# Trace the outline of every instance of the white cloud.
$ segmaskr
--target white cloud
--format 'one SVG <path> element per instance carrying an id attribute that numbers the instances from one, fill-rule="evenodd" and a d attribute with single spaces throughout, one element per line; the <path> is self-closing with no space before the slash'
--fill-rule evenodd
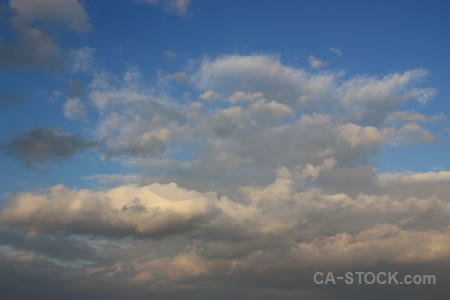
<path id="1" fill-rule="evenodd" d="M 70 51 L 71 63 L 70 68 L 71 72 L 75 73 L 82 72 L 89 72 L 93 71 L 93 69 L 95 62 L 95 55 L 96 49 L 89 47 L 85 47 L 75 50 Z"/>
<path id="2" fill-rule="evenodd" d="M 325 62 L 311 55 L 312 56 L 308 56 L 308 62 L 311 68 L 316 69 L 324 67 L 326 64 Z"/>
<path id="3" fill-rule="evenodd" d="M 329 48 L 329 50 L 339 56 L 342 56 L 343 55 L 342 51 L 338 48 Z"/>
<path id="4" fill-rule="evenodd" d="M 93 192 L 85 190 L 75 191 L 60 185 L 53 187 L 46 195 L 30 194 L 21 194 L 14 199 L 15 204 L 2 210 L 0 217 L 0 222 L 27 229 L 32 234 L 49 233 L 64 230 L 74 233 L 83 234 L 101 234 L 107 236 L 135 235 L 152 236 L 160 236 L 186 230 L 189 224 L 199 217 L 208 213 L 210 200 L 205 196 L 196 192 L 181 189 L 174 184 L 164 186 L 155 184 L 142 187 L 132 186 L 123 186 L 103 192 Z"/>

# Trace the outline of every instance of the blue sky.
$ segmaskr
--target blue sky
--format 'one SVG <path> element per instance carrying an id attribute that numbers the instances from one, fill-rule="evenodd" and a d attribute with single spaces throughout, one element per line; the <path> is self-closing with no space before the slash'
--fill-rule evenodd
<path id="1" fill-rule="evenodd" d="M 337 290 L 311 285 L 312 271 L 395 268 L 420 272 L 419 265 L 445 279 L 449 274 L 433 266 L 437 263 L 449 264 L 448 200 L 450 175 L 449 146 L 449 1 L 270 1 L 122 0 L 101 1 L 55 0 L 0 0 L 0 157 L 2 180 L 0 184 L 0 256 L 4 266 L 18 265 L 6 295 L 24 297 L 37 290 L 45 296 L 73 294 L 75 289 L 84 297 L 133 294 L 136 299 L 149 295 L 175 299 L 187 291 L 194 298 L 222 299 L 217 295 L 225 291 L 249 299 L 261 299 L 260 291 L 266 291 L 266 299 L 361 297 L 360 291 Z M 419 293 L 414 289 L 397 289 L 405 297 L 430 293 L 442 297 L 442 288 L 425 288 Z M 47 289 L 53 281 L 46 270 L 67 275 L 53 295 Z M 18 288 L 23 280 L 41 286 L 38 290 Z M 281 273 L 293 274 L 271 282 Z M 92 285 L 83 285 L 82 278 L 89 278 Z M 239 287 L 227 288 L 247 278 Z"/>

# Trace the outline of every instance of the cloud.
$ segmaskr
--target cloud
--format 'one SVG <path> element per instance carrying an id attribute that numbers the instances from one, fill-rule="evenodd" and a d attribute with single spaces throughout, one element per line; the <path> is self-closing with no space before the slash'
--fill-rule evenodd
<path id="1" fill-rule="evenodd" d="M 76 0 L 10 0 L 10 8 L 14 10 L 20 20 L 29 24 L 35 21 L 47 22 L 59 25 L 63 25 L 76 31 L 81 32 L 89 30 L 90 28 L 88 15 L 81 4 Z"/>
<path id="2" fill-rule="evenodd" d="M 184 131 L 183 125 L 186 120 L 187 108 L 181 107 L 166 97 L 161 97 L 155 94 L 154 90 L 147 88 L 143 83 L 140 72 L 136 70 L 129 70 L 120 78 L 107 72 L 95 73 L 89 97 L 94 109 L 98 111 L 100 116 L 96 131 L 99 140 L 105 141 L 106 150 L 110 157 L 132 159 L 158 157 L 165 153 L 167 146 L 173 139 Z"/>
<path id="3" fill-rule="evenodd" d="M 13 29 L 15 36 L 15 40 L 5 44 L 0 43 L 0 64 L 8 67 L 19 68 L 47 68 L 51 70 L 59 70 L 63 68 L 65 60 L 59 46 L 55 44 L 53 38 L 44 33 L 42 30 L 35 28 L 29 27 L 16 20 L 13 23 Z"/>
<path id="4" fill-rule="evenodd" d="M 186 17 L 188 13 L 189 9 L 191 3 L 190 0 L 135 0 L 133 1 L 139 2 L 143 2 L 162 7 L 166 12 L 182 17 Z"/>
<path id="5" fill-rule="evenodd" d="M 69 119 L 72 120 L 86 121 L 87 119 L 87 113 L 88 113 L 86 105 L 78 98 L 71 98 L 65 102 L 63 106 L 64 110 L 64 116 Z"/>
<path id="6" fill-rule="evenodd" d="M 208 90 L 199 96 L 199 98 L 204 101 L 209 101 L 213 99 L 218 98 L 220 95 L 211 90 Z"/>
<path id="7" fill-rule="evenodd" d="M 257 100 L 260 100 L 264 98 L 262 93 L 247 93 L 240 91 L 238 91 L 233 94 L 232 94 L 230 98 L 229 97 L 230 102 L 234 104 L 242 101 L 245 102 L 249 102 Z"/>
<path id="8" fill-rule="evenodd" d="M 341 73 L 325 72 L 315 73 L 283 65 L 277 57 L 262 55 L 237 56 L 233 55 L 203 60 L 195 71 L 172 74 L 174 78 L 190 78 L 185 82 L 186 88 L 193 88 L 191 99 L 208 100 L 199 102 L 182 101 L 167 94 L 167 87 L 172 81 L 165 81 L 163 91 L 157 86 L 150 88 L 137 68 L 130 68 L 119 77 L 105 71 L 95 72 L 87 94 L 92 107 L 100 116 L 94 130 L 98 140 L 104 141 L 105 152 L 109 158 L 119 161 L 126 166 L 136 166 L 149 178 L 162 182 L 174 181 L 186 187 L 203 191 L 219 189 L 218 184 L 227 191 L 233 184 L 252 184 L 271 181 L 275 168 L 286 166 L 294 166 L 301 169 L 308 165 L 315 167 L 320 166 L 325 158 L 337 161 L 336 166 L 321 175 L 330 177 L 334 169 L 345 168 L 360 160 L 364 161 L 379 152 L 382 148 L 419 142 L 432 143 L 437 139 L 424 128 L 386 120 L 394 116 L 400 106 L 416 98 L 422 92 L 419 83 L 427 73 L 423 70 L 415 70 L 381 76 L 358 75 L 346 77 Z"/>
<path id="9" fill-rule="evenodd" d="M 273 101 L 268 102 L 262 99 L 257 101 L 250 106 L 250 110 L 258 113 L 262 114 L 279 118 L 281 118 L 294 114 L 294 110 L 293 110 L 288 106 L 284 104 Z"/>
<path id="10" fill-rule="evenodd" d="M 354 148 L 359 146 L 371 148 L 389 142 L 387 141 L 395 135 L 395 131 L 391 129 L 386 129 L 380 132 L 376 127 L 368 126 L 364 127 L 356 125 L 351 123 L 346 123 L 348 124 L 337 126 L 336 130 L 338 137 L 350 143 L 350 147 Z"/>
<path id="11" fill-rule="evenodd" d="M 330 51 L 334 53 L 338 56 L 342 56 L 343 55 L 342 51 L 338 48 L 329 48 Z"/>
<path id="12" fill-rule="evenodd" d="M 188 84 L 190 80 L 190 76 L 188 73 L 182 72 L 178 72 L 169 75 L 168 78 L 173 80 L 180 84 L 184 84 L 184 85 Z"/>
<path id="13" fill-rule="evenodd" d="M 169 0 L 166 6 L 166 10 L 171 13 L 175 14 L 179 16 L 185 16 L 187 15 L 190 4 L 190 0 Z"/>
<path id="14" fill-rule="evenodd" d="M 187 230 L 200 217 L 208 213 L 210 204 L 207 197 L 196 192 L 178 188 L 175 184 L 165 185 L 154 184 L 146 187 L 128 186 L 123 186 L 104 192 L 78 191 L 70 190 L 61 185 L 53 187 L 44 198 L 40 195 L 24 194 L 14 200 L 15 205 L 3 210 L 0 216 L 0 222 L 8 224 L 18 228 L 28 228 L 30 234 L 48 233 L 66 231 L 77 234 L 97 234 L 116 237 L 133 235 L 142 236 L 158 237 Z"/>
<path id="15" fill-rule="evenodd" d="M 3 243 L 13 245 L 24 252 L 3 251 L 2 256 L 6 261 L 25 262 L 30 265 L 37 260 L 50 263 L 55 256 L 65 260 L 90 260 L 93 264 L 73 269 L 51 267 L 58 274 L 64 273 L 69 282 L 81 275 L 93 284 L 102 282 L 106 286 L 120 283 L 123 288 L 146 287 L 151 294 L 161 288 L 168 290 L 187 285 L 199 293 L 205 279 L 218 288 L 224 288 L 240 278 L 245 277 L 264 290 L 270 281 L 279 294 L 291 281 L 293 285 L 310 283 L 313 272 L 328 270 L 341 272 L 379 269 L 412 270 L 416 272 L 427 266 L 438 273 L 433 264 L 448 260 L 450 246 L 448 220 L 450 208 L 447 198 L 450 180 L 446 171 L 438 172 L 395 174 L 383 174 L 373 179 L 380 184 L 377 191 L 373 193 L 366 191 L 354 196 L 343 193 L 330 193 L 318 188 L 305 188 L 305 180 L 314 180 L 335 166 L 335 162 L 325 159 L 322 164 L 303 168 L 279 168 L 274 181 L 266 185 L 240 186 L 239 196 L 233 199 L 213 193 L 203 193 L 184 189 L 175 184 L 125 185 L 102 191 L 68 189 L 60 184 L 46 191 L 11 195 L 6 206 L 0 211 L 0 224 L 9 226 L 11 231 L 3 231 Z M 63 256 L 57 250 L 49 251 L 50 244 L 64 249 L 70 245 L 76 246 L 71 255 Z M 410 190 L 409 186 L 421 189 L 421 196 Z M 244 283 L 243 288 L 253 290 Z M 80 239 L 87 234 L 93 237 Z M 421 268 L 414 269 L 418 262 Z"/>
<path id="16" fill-rule="evenodd" d="M 320 68 L 325 66 L 326 64 L 325 62 L 311 55 L 312 56 L 308 56 L 308 62 L 311 68 L 316 69 Z"/>
<path id="17" fill-rule="evenodd" d="M 65 59 L 60 48 L 56 43 L 54 37 L 39 27 L 43 24 L 62 25 L 78 32 L 83 32 L 89 29 L 88 17 L 83 7 L 75 0 L 11 0 L 8 7 L 14 12 L 14 16 L 10 19 L 13 35 L 13 40 L 6 43 L 0 43 L 0 64 L 8 67 L 17 68 L 45 68 L 53 71 L 64 69 Z"/>
<path id="18" fill-rule="evenodd" d="M 86 86 L 86 100 L 99 116 L 93 130 L 96 139 L 105 143 L 99 151 L 102 158 L 117 161 L 136 170 L 132 175 L 104 174 L 87 176 L 105 187 L 93 189 L 78 189 L 57 185 L 48 189 L 10 194 L 0 212 L 0 233 L 2 266 L 17 266 L 11 276 L 40 278 L 45 270 L 50 270 L 64 289 L 115 297 L 135 295 L 134 299 L 179 297 L 215 299 L 219 294 L 231 299 L 242 291 L 242 299 L 298 299 L 308 293 L 317 298 L 347 298 L 347 293 L 335 290 L 324 296 L 324 290 L 311 283 L 314 272 L 327 270 L 348 271 L 396 269 L 419 273 L 425 269 L 444 276 L 448 271 L 438 269 L 449 260 L 449 195 L 450 179 L 447 171 L 417 173 L 411 172 L 378 174 L 372 162 L 383 147 L 435 142 L 434 134 L 426 129 L 426 123 L 443 118 L 402 108 L 428 91 L 420 85 L 428 72 L 420 69 L 378 76 L 346 75 L 325 70 L 312 72 L 283 64 L 278 57 L 263 55 L 233 55 L 201 60 L 198 67 L 182 73 L 191 79 L 182 87 L 170 80 L 150 86 L 138 69 L 131 67 L 120 75 L 91 68 L 92 82 Z M 64 159 L 97 144 L 80 136 L 64 133 L 60 129 L 44 127 L 21 133 L 3 146 L 6 153 L 31 164 L 52 158 Z M 169 95 L 171 85 L 188 90 L 192 98 L 182 98 Z M 76 247 L 69 256 L 48 249 Z M 230 286 L 239 287 L 228 297 Z"/>
<path id="19" fill-rule="evenodd" d="M 36 164 L 44 163 L 47 159 L 55 159 L 59 160 L 72 158 L 75 153 L 97 145 L 98 145 L 98 142 L 86 140 L 82 135 L 71 135 L 62 131 L 58 128 L 52 127 L 38 127 L 27 131 L 21 132 L 7 142 L 2 145 L 2 150 L 5 155 L 13 157 L 24 162 L 27 167 L 32 167 Z"/>
<path id="20" fill-rule="evenodd" d="M 76 50 L 72 50 L 70 53 L 71 60 L 70 65 L 70 71 L 74 73 L 85 72 L 89 72 L 93 71 L 93 67 L 95 62 L 95 55 L 96 49 L 89 47 L 83 47 L 81 48 Z"/>
<path id="21" fill-rule="evenodd" d="M 67 261 L 76 261 L 80 259 L 86 260 L 87 259 L 100 259 L 100 257 L 96 255 L 95 249 L 90 247 L 83 241 L 72 237 L 61 237 L 59 238 L 51 236 L 43 235 L 39 237 L 29 237 L 20 232 L 9 229 L 0 229 L 0 244 L 14 248 L 17 251 L 34 251 L 57 259 L 61 259 Z"/>
<path id="22" fill-rule="evenodd" d="M 428 117 L 420 113 L 419 113 L 412 111 L 400 111 L 392 113 L 386 117 L 385 122 L 385 123 L 398 122 L 406 121 L 413 122 L 433 122 L 438 121 L 444 118 L 444 114 L 443 113 L 434 116 Z"/>
<path id="23" fill-rule="evenodd" d="M 12 92 L 8 92 L 0 94 L 0 110 L 6 109 L 12 106 L 17 105 L 24 106 L 28 101 L 28 99 L 21 93 L 17 91 L 10 91 Z"/>

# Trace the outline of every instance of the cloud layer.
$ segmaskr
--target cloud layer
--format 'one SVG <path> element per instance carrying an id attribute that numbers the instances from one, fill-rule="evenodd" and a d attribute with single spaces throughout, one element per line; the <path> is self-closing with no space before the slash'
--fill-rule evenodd
<path id="1" fill-rule="evenodd" d="M 425 104 L 437 91 L 422 86 L 428 71 L 416 69 L 379 76 L 361 75 L 348 76 L 341 72 L 300 69 L 283 64 L 278 57 L 267 55 L 233 55 L 199 60 L 197 66 L 161 77 L 151 86 L 137 68 L 131 67 L 120 76 L 95 66 L 94 48 L 83 48 L 73 53 L 73 73 L 85 73 L 92 77 L 86 91 L 75 93 L 63 106 L 65 117 L 71 120 L 84 120 L 91 109 L 98 117 L 92 130 L 95 141 L 51 127 L 40 127 L 17 134 L 2 146 L 3 152 L 30 165 L 53 159 L 66 159 L 102 143 L 95 151 L 101 158 L 137 168 L 139 175 L 97 174 L 89 178 L 114 182 L 115 187 L 99 189 L 72 189 L 60 184 L 45 190 L 10 195 L 0 215 L 3 266 L 18 265 L 15 275 L 47 278 L 43 285 L 58 282 L 65 290 L 100 291 L 119 289 L 140 297 L 157 295 L 218 297 L 217 291 L 225 291 L 233 285 L 245 299 L 261 299 L 263 293 L 277 299 L 293 299 L 309 293 L 318 297 L 327 292 L 311 284 L 312 272 L 329 270 L 346 271 L 397 267 L 404 271 L 420 265 L 439 271 L 433 264 L 449 262 L 450 172 L 429 172 L 377 173 L 371 161 L 384 148 L 415 143 L 430 144 L 440 139 L 426 127 L 444 120 L 444 115 L 431 116 L 402 108 L 413 101 Z M 184 90 L 178 95 L 171 95 L 172 86 Z M 45 272 L 59 274 L 56 278 L 47 276 Z M 345 300 L 347 294 L 343 292 L 337 295 Z M 68 246 L 75 249 L 64 255 Z"/>

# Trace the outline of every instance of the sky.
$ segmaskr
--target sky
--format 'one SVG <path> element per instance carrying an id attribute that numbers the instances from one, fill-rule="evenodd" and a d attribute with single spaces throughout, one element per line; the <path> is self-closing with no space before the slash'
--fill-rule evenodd
<path id="1" fill-rule="evenodd" d="M 253 0 L 237 1 L 214 0 L 0 0 L 0 295 L 2 299 L 357 299 L 447 299 L 450 289 L 450 167 L 449 152 L 450 2 L 434 0 L 291 1 Z M 437 276 L 436 285 L 316 284 L 313 279 L 317 272 L 339 275 L 361 271 Z"/>

